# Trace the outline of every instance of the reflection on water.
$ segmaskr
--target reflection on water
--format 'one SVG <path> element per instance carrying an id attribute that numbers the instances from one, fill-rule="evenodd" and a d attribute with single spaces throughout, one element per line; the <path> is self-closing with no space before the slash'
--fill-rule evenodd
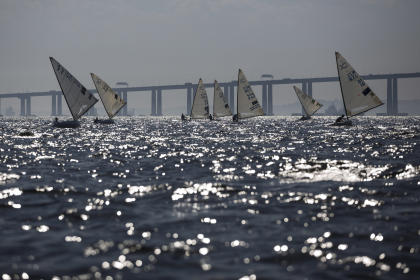
<path id="1" fill-rule="evenodd" d="M 266 117 L 247 120 L 235 125 L 228 120 L 183 122 L 175 118 L 157 118 L 119 118 L 113 126 L 95 125 L 91 119 L 85 119 L 79 129 L 53 129 L 47 119 L 7 119 L 3 121 L 0 148 L 0 193 L 1 219 L 0 267 L 3 279 L 28 279 L 37 278 L 70 279 L 74 276 L 80 279 L 162 278 L 245 279 L 272 278 L 344 278 L 413 276 L 418 274 L 420 228 L 419 189 L 420 183 L 419 118 L 357 117 L 357 126 L 342 128 L 328 126 L 334 119 L 322 117 L 303 123 L 291 117 Z M 30 137 L 19 137 L 19 132 L 30 128 L 35 134 Z"/>

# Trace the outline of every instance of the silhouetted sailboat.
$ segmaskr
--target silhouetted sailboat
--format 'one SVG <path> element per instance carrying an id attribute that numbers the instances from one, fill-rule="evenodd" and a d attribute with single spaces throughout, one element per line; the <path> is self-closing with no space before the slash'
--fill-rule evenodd
<path id="1" fill-rule="evenodd" d="M 91 77 L 94 83 L 104 107 L 107 114 L 109 118 L 104 120 L 96 119 L 95 123 L 109 124 L 114 122 L 112 118 L 127 104 L 118 94 L 116 94 L 108 84 L 96 75 L 93 73 L 91 73 Z"/>
<path id="2" fill-rule="evenodd" d="M 295 86 L 293 86 L 293 87 L 300 102 L 304 110 L 306 115 L 302 116 L 301 120 L 306 120 L 310 119 L 312 115 L 322 107 L 322 104 L 321 104 L 311 97 L 305 93 L 299 88 Z"/>
<path id="3" fill-rule="evenodd" d="M 80 126 L 78 119 L 86 113 L 98 100 L 72 75 L 59 63 L 52 57 L 50 57 L 50 60 L 57 79 L 68 106 L 74 120 L 68 121 L 58 121 L 57 117 L 52 125 L 63 128 L 75 128 Z"/>
<path id="4" fill-rule="evenodd" d="M 243 119 L 248 118 L 265 115 L 259 103 L 242 70 L 239 68 L 238 75 L 237 100 L 237 114 L 233 118 L 234 121 L 238 121 L 239 119 Z"/>
<path id="5" fill-rule="evenodd" d="M 208 119 L 209 117 L 209 107 L 207 94 L 201 78 L 200 78 L 194 97 L 191 112 L 191 116 L 190 114 L 191 119 Z"/>
<path id="6" fill-rule="evenodd" d="M 354 69 L 340 53 L 336 52 L 336 58 L 337 68 L 345 112 L 347 118 L 344 120 L 344 115 L 337 119 L 334 125 L 353 125 L 349 117 L 355 116 L 361 114 L 384 104 L 375 94 L 370 88 L 364 80 Z"/>
<path id="7" fill-rule="evenodd" d="M 215 79 L 214 84 L 214 89 L 213 110 L 213 116 L 215 117 L 219 117 L 230 116 L 233 114 L 232 113 L 225 97 L 222 90 L 219 85 L 217 81 Z"/>

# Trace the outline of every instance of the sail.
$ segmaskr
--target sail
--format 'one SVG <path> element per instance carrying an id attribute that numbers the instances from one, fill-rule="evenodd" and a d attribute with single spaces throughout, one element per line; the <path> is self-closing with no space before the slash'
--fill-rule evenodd
<path id="1" fill-rule="evenodd" d="M 91 73 L 91 76 L 100 97 L 106 111 L 110 119 L 116 115 L 122 107 L 126 105 L 126 101 L 122 100 L 120 96 L 114 92 L 108 84 L 93 73 Z"/>
<path id="2" fill-rule="evenodd" d="M 256 97 L 245 76 L 241 69 L 239 69 L 238 77 L 237 100 L 237 107 L 238 119 L 248 118 L 258 116 L 264 115 L 263 109 L 261 107 Z"/>
<path id="3" fill-rule="evenodd" d="M 194 96 L 193 105 L 192 103 L 191 117 L 192 119 L 207 118 L 209 117 L 209 107 L 207 94 L 201 78 L 198 83 L 198 86 Z"/>
<path id="4" fill-rule="evenodd" d="M 293 87 L 300 102 L 307 116 L 309 117 L 312 115 L 322 107 L 322 104 L 321 104 L 311 97 L 309 96 L 296 86 L 293 86 Z"/>
<path id="5" fill-rule="evenodd" d="M 54 58 L 50 57 L 50 60 L 61 89 L 74 120 L 77 120 L 91 108 L 98 100 L 75 78 L 60 64 Z"/>
<path id="6" fill-rule="evenodd" d="M 232 113 L 225 97 L 224 96 L 223 92 L 219 85 L 217 81 L 215 81 L 214 84 L 214 92 L 213 109 L 213 113 L 214 117 L 219 117 L 230 116 L 233 114 Z"/>
<path id="7" fill-rule="evenodd" d="M 370 88 L 364 80 L 354 69 L 346 60 L 340 53 L 336 52 L 336 58 L 338 74 L 341 88 L 345 111 L 347 116 L 354 116 L 362 113 L 384 104 L 375 94 Z"/>

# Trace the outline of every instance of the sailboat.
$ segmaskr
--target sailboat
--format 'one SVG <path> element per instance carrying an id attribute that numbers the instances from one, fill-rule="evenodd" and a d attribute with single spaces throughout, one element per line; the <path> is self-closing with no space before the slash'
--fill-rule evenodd
<path id="1" fill-rule="evenodd" d="M 208 119 L 209 117 L 209 107 L 207 94 L 201 78 L 200 77 L 198 84 L 194 97 L 191 112 L 190 118 L 193 119 Z"/>
<path id="2" fill-rule="evenodd" d="M 219 117 L 230 116 L 233 114 L 232 113 L 225 97 L 222 90 L 219 85 L 217 81 L 215 79 L 214 84 L 214 89 L 213 110 L 213 116 L 215 117 Z"/>
<path id="3" fill-rule="evenodd" d="M 302 116 L 301 120 L 306 120 L 310 119 L 312 115 L 322 107 L 322 104 L 321 104 L 311 97 L 305 93 L 299 88 L 295 86 L 293 86 L 293 87 L 300 102 L 304 110 L 306 115 Z"/>
<path id="4" fill-rule="evenodd" d="M 91 77 L 94 83 L 104 107 L 107 114 L 109 118 L 104 120 L 95 119 L 95 123 L 108 124 L 114 123 L 113 118 L 127 103 L 117 94 L 116 94 L 108 84 L 96 75 L 93 73 L 91 73 Z"/>
<path id="5" fill-rule="evenodd" d="M 233 116 L 233 120 L 237 122 L 240 119 L 255 117 L 264 115 L 263 109 L 261 107 L 259 103 L 242 70 L 239 68 L 238 75 L 237 100 L 237 114 Z"/>
<path id="6" fill-rule="evenodd" d="M 49 57 L 57 79 L 68 106 L 74 120 L 66 121 L 58 121 L 58 118 L 56 118 L 53 124 L 55 127 L 66 128 L 75 128 L 80 126 L 78 119 L 86 113 L 98 100 L 71 74 L 57 61 L 53 57 Z"/>
<path id="7" fill-rule="evenodd" d="M 384 104 L 375 94 L 363 79 L 339 52 L 335 52 L 336 58 L 337 68 L 345 112 L 347 118 L 344 120 L 344 115 L 338 118 L 334 124 L 335 125 L 353 125 L 349 117 L 355 116 L 361 114 Z"/>

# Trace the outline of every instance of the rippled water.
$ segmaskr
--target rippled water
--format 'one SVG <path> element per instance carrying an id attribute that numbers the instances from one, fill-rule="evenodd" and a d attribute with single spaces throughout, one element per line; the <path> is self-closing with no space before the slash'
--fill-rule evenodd
<path id="1" fill-rule="evenodd" d="M 182 122 L 176 118 L 118 118 L 116 124 L 107 126 L 93 124 L 92 119 L 84 119 L 79 129 L 55 129 L 50 126 L 51 119 L 1 119 L 0 153 L 0 271 L 3 279 L 69 279 L 75 276 L 81 279 L 140 279 L 148 278 L 177 279 L 273 279 L 414 278 L 420 274 L 420 133 L 420 117 L 360 117 L 355 120 L 356 125 L 349 128 L 328 126 L 334 118 L 320 117 L 302 123 L 295 117 L 266 117 L 247 120 L 235 125 L 229 121 L 202 121 Z M 34 137 L 20 137 L 16 135 L 27 129 L 34 131 Z"/>

